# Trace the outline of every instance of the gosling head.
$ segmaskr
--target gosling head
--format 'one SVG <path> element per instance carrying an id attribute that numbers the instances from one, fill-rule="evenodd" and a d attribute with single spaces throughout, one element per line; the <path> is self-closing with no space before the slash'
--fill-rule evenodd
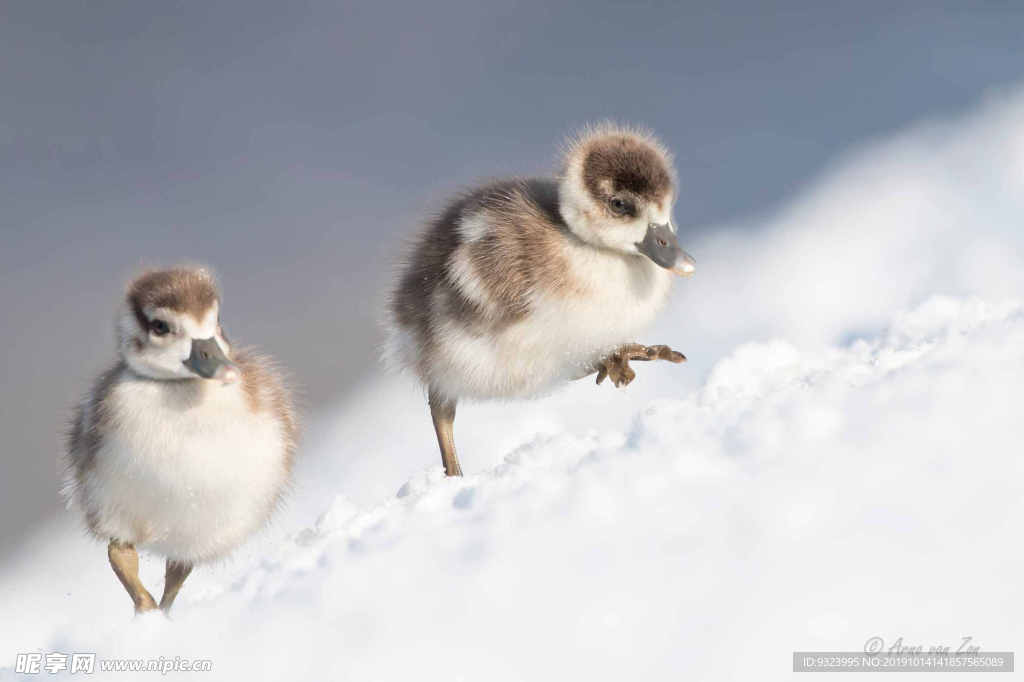
<path id="1" fill-rule="evenodd" d="M 559 205 L 563 218 L 574 234 L 590 244 L 624 253 L 648 258 L 659 266 L 685 277 L 691 277 L 695 270 L 695 260 L 680 248 L 671 215 L 674 202 L 676 181 L 670 153 L 649 133 L 605 125 L 584 131 L 568 145 L 563 157 L 559 178 Z"/>
<path id="2" fill-rule="evenodd" d="M 124 307 L 118 319 L 120 352 L 129 367 L 140 375 L 159 380 L 207 379 L 229 384 L 240 379 L 240 369 L 230 359 L 231 346 L 225 341 L 219 322 L 219 297 L 215 278 L 209 270 L 196 268 L 151 269 L 129 283 Z"/>

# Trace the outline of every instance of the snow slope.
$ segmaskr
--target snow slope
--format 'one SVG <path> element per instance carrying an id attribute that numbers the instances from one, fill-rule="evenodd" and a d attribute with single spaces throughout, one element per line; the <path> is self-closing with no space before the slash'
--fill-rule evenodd
<path id="1" fill-rule="evenodd" d="M 1020 570 L 1024 567 L 1021 445 L 1024 441 L 1024 304 L 938 297 L 896 320 L 885 337 L 812 352 L 783 342 L 745 344 L 715 365 L 705 386 L 685 398 L 650 404 L 626 432 L 543 435 L 514 450 L 494 469 L 447 481 L 437 466 L 412 477 L 395 497 L 362 510 L 340 495 L 311 528 L 284 542 L 221 591 L 194 595 L 171 621 L 152 615 L 104 629 L 85 618 L 39 643 L 44 650 L 97 652 L 101 658 L 211 658 L 218 679 L 786 679 L 793 650 L 859 650 L 870 636 L 924 643 L 953 643 L 966 634 L 991 651 L 1022 641 Z M 111 604 L 123 619 L 126 599 Z"/>
<path id="2" fill-rule="evenodd" d="M 190 577 L 171 621 L 154 614 L 136 620 L 99 547 L 81 539 L 67 520 L 41 536 L 0 577 L 0 665 L 12 665 L 17 652 L 96 652 L 101 659 L 210 658 L 214 673 L 194 673 L 194 679 L 710 679 L 789 679 L 792 651 L 859 651 L 869 637 L 922 645 L 958 643 L 966 635 L 987 651 L 1011 650 L 1022 638 L 1022 448 L 1024 433 L 1024 94 L 995 98 L 961 120 L 922 126 L 857 153 L 756 231 L 729 225 L 693 248 L 701 269 L 650 337 L 687 351 L 689 367 L 640 367 L 637 383 L 624 393 L 582 381 L 544 402 L 463 408 L 456 425 L 466 478 L 443 478 L 420 394 L 400 379 L 384 379 L 314 421 L 300 493 L 274 531 L 230 563 Z M 152 559 L 143 566 L 147 585 L 160 587 L 160 565 Z"/>

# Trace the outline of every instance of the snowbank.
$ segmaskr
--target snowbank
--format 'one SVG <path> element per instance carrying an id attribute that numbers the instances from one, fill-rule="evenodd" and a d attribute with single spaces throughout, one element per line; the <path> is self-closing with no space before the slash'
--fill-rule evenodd
<path id="1" fill-rule="evenodd" d="M 859 650 L 870 636 L 924 643 L 955 643 L 968 634 L 987 650 L 1007 650 L 1022 637 L 1020 572 L 1024 561 L 1021 445 L 1024 441 L 1024 303 L 939 298 L 897 318 L 885 337 L 812 352 L 784 342 L 744 344 L 716 365 L 703 389 L 683 399 L 655 403 L 641 413 L 629 431 L 542 436 L 510 453 L 498 467 L 457 480 L 445 480 L 438 466 L 414 476 L 390 501 L 362 510 L 340 496 L 312 527 L 285 542 L 237 580 L 186 600 L 172 621 L 152 615 L 106 630 L 84 621 L 41 643 L 44 650 L 97 652 L 100 658 L 210 658 L 217 679 L 777 679 L 789 677 L 792 650 Z M 109 606 L 127 609 L 126 598 Z"/>

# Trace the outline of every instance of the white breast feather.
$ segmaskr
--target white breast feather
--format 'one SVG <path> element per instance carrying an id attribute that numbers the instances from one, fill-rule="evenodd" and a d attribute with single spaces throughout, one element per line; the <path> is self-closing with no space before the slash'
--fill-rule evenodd
<path id="1" fill-rule="evenodd" d="M 570 272 L 582 294 L 565 295 L 541 286 L 530 301 L 530 313 L 523 319 L 492 335 L 475 336 L 454 319 L 442 322 L 437 337 L 439 349 L 433 359 L 433 381 L 443 394 L 472 399 L 532 397 L 550 391 L 560 382 L 578 377 L 592 365 L 621 345 L 634 341 L 664 305 L 672 284 L 671 274 L 642 258 L 636 258 L 568 244 L 565 248 Z"/>
<path id="2" fill-rule="evenodd" d="M 282 425 L 270 416 L 251 413 L 240 385 L 223 386 L 210 383 L 139 380 L 126 372 L 110 393 L 106 404 L 113 414 L 112 425 L 99 448 L 95 462 L 79 492 L 95 512 L 100 532 L 152 549 L 170 558 L 197 562 L 217 559 L 245 540 L 262 525 L 287 480 L 285 439 Z M 197 388 L 203 392 L 203 400 L 195 400 Z"/>

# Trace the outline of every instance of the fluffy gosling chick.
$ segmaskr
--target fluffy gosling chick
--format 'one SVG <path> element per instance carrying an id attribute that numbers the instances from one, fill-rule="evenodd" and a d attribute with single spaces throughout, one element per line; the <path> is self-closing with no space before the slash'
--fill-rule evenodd
<path id="1" fill-rule="evenodd" d="M 166 580 L 159 606 L 166 613 L 195 564 L 220 559 L 263 527 L 288 487 L 296 448 L 297 426 L 290 395 L 267 360 L 230 346 L 221 330 L 219 296 L 214 276 L 207 269 L 179 268 L 148 271 L 130 282 L 118 319 L 119 360 L 95 382 L 89 395 L 77 408 L 67 447 L 65 497 L 82 515 L 89 533 L 108 544 L 109 562 L 140 612 L 158 608 L 156 601 L 139 580 L 137 547 L 144 547 L 166 557 Z"/>
<path id="2" fill-rule="evenodd" d="M 680 364 L 686 357 L 666 346 L 646 346 L 630 342 L 666 303 L 674 274 L 691 277 L 696 262 L 680 248 L 671 218 L 676 182 L 670 153 L 648 132 L 603 125 L 583 132 L 568 142 L 556 178 L 511 178 L 480 186 L 452 200 L 415 240 L 390 299 L 386 358 L 392 366 L 413 372 L 425 386 L 446 474 L 461 475 L 451 431 L 459 399 L 514 399 L 542 395 L 560 382 L 598 373 L 597 384 L 609 376 L 616 387 L 629 384 L 635 376 L 629 360 L 667 360 Z"/>

